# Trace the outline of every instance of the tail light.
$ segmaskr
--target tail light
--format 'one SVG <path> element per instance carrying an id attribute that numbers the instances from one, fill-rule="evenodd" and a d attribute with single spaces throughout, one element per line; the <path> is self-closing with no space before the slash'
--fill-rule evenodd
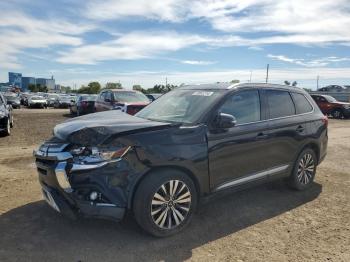
<path id="1" fill-rule="evenodd" d="M 322 119 L 323 124 L 327 127 L 328 127 L 328 118 L 325 114 Z"/>

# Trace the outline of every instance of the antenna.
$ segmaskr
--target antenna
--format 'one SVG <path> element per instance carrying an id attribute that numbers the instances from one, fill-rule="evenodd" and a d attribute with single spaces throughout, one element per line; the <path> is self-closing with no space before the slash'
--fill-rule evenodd
<path id="1" fill-rule="evenodd" d="M 266 83 L 268 83 L 269 73 L 269 64 L 267 64 L 266 77 Z"/>

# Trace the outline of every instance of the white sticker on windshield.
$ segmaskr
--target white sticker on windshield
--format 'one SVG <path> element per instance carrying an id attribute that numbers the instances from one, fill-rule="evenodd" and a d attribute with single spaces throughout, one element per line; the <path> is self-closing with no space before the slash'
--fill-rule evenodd
<path id="1" fill-rule="evenodd" d="M 215 92 L 201 91 L 197 91 L 195 92 L 191 95 L 198 96 L 210 96 Z"/>

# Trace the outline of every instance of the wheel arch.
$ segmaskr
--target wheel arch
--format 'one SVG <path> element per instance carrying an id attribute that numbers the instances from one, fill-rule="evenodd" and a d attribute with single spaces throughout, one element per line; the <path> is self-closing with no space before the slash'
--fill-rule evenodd
<path id="1" fill-rule="evenodd" d="M 299 151 L 298 156 L 306 149 L 308 148 L 312 149 L 315 153 L 317 158 L 317 165 L 320 159 L 320 148 L 318 144 L 314 142 L 310 142 L 306 144 L 305 144 L 303 148 Z"/>
<path id="2" fill-rule="evenodd" d="M 183 173 L 189 177 L 193 182 L 195 186 L 197 192 L 198 200 L 200 199 L 201 191 L 200 184 L 198 180 L 194 174 L 188 169 L 184 167 L 178 166 L 174 166 L 168 165 L 170 166 L 160 166 L 151 168 L 151 169 L 137 179 L 137 180 L 131 188 L 129 192 L 127 207 L 127 208 L 131 210 L 135 195 L 135 194 L 142 181 L 147 178 L 149 174 L 157 172 L 163 172 L 167 170 L 174 170 L 179 171 Z"/>

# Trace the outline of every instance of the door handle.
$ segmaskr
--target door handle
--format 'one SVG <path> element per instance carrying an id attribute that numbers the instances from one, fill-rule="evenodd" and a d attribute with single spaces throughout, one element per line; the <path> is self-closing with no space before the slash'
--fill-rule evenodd
<path id="1" fill-rule="evenodd" d="M 299 125 L 296 130 L 298 132 L 303 132 L 305 129 L 303 126 Z"/>
<path id="2" fill-rule="evenodd" d="M 265 139 L 269 136 L 263 133 L 258 133 L 257 137 L 256 135 L 256 140 L 260 140 Z"/>

